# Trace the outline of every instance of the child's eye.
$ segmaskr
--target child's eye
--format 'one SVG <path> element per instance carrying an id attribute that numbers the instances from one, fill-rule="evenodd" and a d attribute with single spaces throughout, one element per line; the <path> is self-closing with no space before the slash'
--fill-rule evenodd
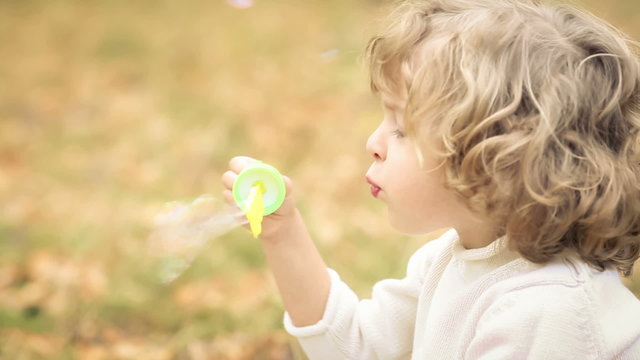
<path id="1" fill-rule="evenodd" d="M 405 135 L 400 129 L 397 129 L 393 131 L 392 134 L 398 138 L 402 138 L 406 136 Z"/>

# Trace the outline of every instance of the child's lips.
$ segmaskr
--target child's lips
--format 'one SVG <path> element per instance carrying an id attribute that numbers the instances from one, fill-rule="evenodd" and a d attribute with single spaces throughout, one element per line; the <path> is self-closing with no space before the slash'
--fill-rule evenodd
<path id="1" fill-rule="evenodd" d="M 366 180 L 368 184 L 369 182 L 371 189 L 371 193 L 376 199 L 378 196 L 378 195 L 382 189 L 381 188 L 380 186 L 379 186 L 368 177 L 366 177 Z"/>

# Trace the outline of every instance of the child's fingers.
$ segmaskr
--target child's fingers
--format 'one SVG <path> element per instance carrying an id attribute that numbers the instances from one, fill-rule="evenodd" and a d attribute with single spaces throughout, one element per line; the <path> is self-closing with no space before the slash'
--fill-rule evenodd
<path id="1" fill-rule="evenodd" d="M 293 193 L 293 188 L 292 181 L 288 176 L 284 176 L 283 174 L 282 178 L 284 179 L 286 189 L 286 193 L 289 194 Z"/>
<path id="2" fill-rule="evenodd" d="M 229 166 L 232 171 L 236 173 L 240 173 L 246 166 L 252 163 L 258 162 L 258 160 L 249 157 L 243 156 L 239 156 L 232 158 L 229 163 Z"/>
<path id="3" fill-rule="evenodd" d="M 222 181 L 223 185 L 226 189 L 232 189 L 235 181 L 238 175 L 234 172 L 229 170 L 224 173 L 222 177 Z"/>
<path id="4" fill-rule="evenodd" d="M 235 201 L 231 190 L 226 189 L 226 190 L 223 191 L 223 197 L 225 202 L 230 205 L 235 205 Z"/>

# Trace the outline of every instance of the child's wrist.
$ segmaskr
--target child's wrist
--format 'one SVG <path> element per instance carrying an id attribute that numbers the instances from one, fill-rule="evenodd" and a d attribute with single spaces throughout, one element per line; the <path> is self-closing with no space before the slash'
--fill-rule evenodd
<path id="1" fill-rule="evenodd" d="M 259 236 L 260 240 L 266 245 L 274 245 L 287 243 L 294 240 L 302 235 L 306 234 L 306 229 L 301 216 L 297 208 L 294 208 L 283 214 L 272 214 L 277 218 L 273 219 L 273 223 Z"/>

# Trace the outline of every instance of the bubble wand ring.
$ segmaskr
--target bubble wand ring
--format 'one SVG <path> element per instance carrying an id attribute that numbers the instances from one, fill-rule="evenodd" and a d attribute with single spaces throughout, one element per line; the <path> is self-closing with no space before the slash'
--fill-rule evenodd
<path id="1" fill-rule="evenodd" d="M 236 203 L 246 214 L 253 236 L 256 237 L 261 233 L 261 226 L 263 217 L 271 214 L 277 210 L 283 204 L 286 194 L 286 188 L 284 180 L 282 176 L 276 168 L 267 164 L 261 162 L 257 162 L 250 165 L 240 172 L 233 185 L 232 193 Z"/>

